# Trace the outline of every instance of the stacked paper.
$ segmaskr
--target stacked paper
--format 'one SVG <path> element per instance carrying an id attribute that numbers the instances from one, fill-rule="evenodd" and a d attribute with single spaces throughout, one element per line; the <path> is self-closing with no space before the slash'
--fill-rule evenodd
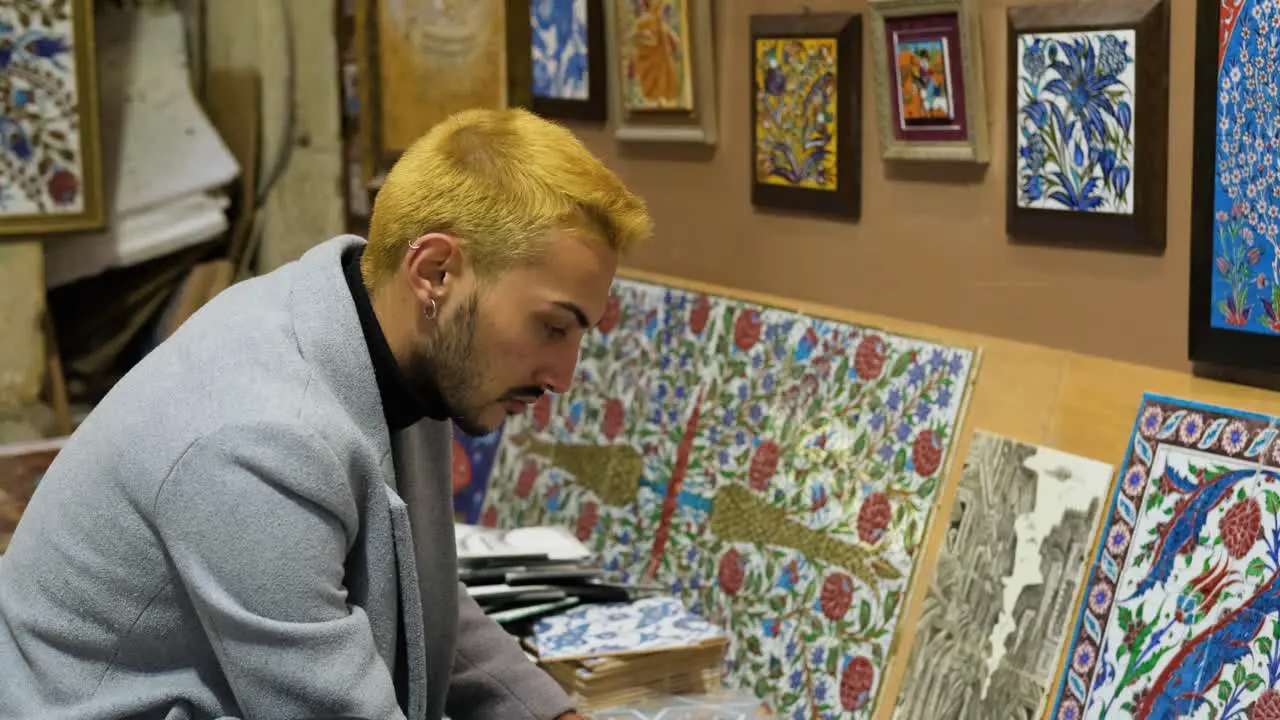
<path id="1" fill-rule="evenodd" d="M 170 5 L 132 9 L 100 4 L 95 13 L 101 104 L 101 125 L 105 195 L 109 203 L 109 226 L 102 232 L 52 236 L 46 242 L 46 286 L 53 288 L 118 267 L 128 267 L 217 238 L 228 226 L 225 213 L 228 202 L 222 188 L 236 178 L 240 168 L 192 93 L 182 15 Z"/>

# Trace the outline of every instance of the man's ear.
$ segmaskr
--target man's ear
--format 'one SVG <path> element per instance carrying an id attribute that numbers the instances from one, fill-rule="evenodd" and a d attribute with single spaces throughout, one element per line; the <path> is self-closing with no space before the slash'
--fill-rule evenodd
<path id="1" fill-rule="evenodd" d="M 432 300 L 440 301 L 448 291 L 455 276 L 462 266 L 461 246 L 456 237 L 442 233 L 428 233 L 411 242 L 405 258 L 405 273 L 413 293 L 424 306 Z"/>

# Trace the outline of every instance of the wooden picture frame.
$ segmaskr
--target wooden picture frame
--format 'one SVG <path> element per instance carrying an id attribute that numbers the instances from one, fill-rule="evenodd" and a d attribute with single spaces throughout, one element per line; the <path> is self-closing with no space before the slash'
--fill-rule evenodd
<path id="1" fill-rule="evenodd" d="M 1089 0 L 1079 2 L 1013 7 L 1008 10 L 1008 45 L 1006 230 L 1014 241 L 1045 241 L 1079 246 L 1161 253 L 1166 244 L 1170 22 L 1168 0 Z M 1074 82 L 1071 75 L 1085 72 L 1093 67 L 1093 87 L 1083 115 L 1068 108 L 1066 94 Z M 1086 54 L 1080 63 L 1058 60 L 1067 49 Z"/>
<path id="2" fill-rule="evenodd" d="M 832 215 L 857 220 L 860 216 L 862 147 L 861 94 L 862 46 L 861 15 L 846 13 L 809 13 L 788 15 L 751 15 L 748 67 L 750 94 L 750 166 L 752 174 L 751 199 L 754 206 Z M 803 128 L 790 146 L 779 141 L 787 139 L 771 116 L 813 117 L 819 125 Z M 823 107 L 787 108 L 788 100 L 823 102 Z M 805 63 L 792 76 L 777 67 L 789 63 Z M 834 153 L 813 145 L 822 139 L 835 144 Z M 798 147 L 807 157 L 799 158 L 793 150 Z M 834 111 L 835 121 L 826 120 Z M 810 92 L 825 87 L 825 92 Z"/>
<path id="3" fill-rule="evenodd" d="M 870 0 L 870 39 L 882 159 L 889 160 L 987 163 L 989 157 L 988 124 L 980 14 L 969 0 Z M 914 94 L 912 102 L 904 100 L 903 58 L 909 56 L 916 60 L 915 68 L 928 67 L 943 78 L 941 84 L 930 81 L 928 88 Z"/>
<path id="4" fill-rule="evenodd" d="M 1239 52 L 1242 41 L 1268 37 L 1258 32 L 1258 25 L 1280 23 L 1280 8 L 1253 2 L 1224 3 L 1219 0 L 1198 0 L 1196 26 L 1193 168 L 1188 355 L 1198 368 L 1238 376 L 1239 370 L 1272 374 L 1280 372 L 1280 270 L 1280 236 L 1274 214 L 1280 203 L 1280 180 L 1274 176 L 1274 165 L 1259 160 L 1255 147 L 1267 147 L 1278 128 L 1280 108 L 1273 98 L 1280 83 L 1264 66 L 1270 58 L 1264 53 L 1251 53 L 1244 59 Z"/>
<path id="5" fill-rule="evenodd" d="M 551 18 L 552 27 L 544 28 L 544 33 L 563 29 L 574 35 L 577 27 L 582 28 L 582 37 L 574 39 L 581 43 L 586 62 L 578 66 L 586 72 L 586 82 L 565 81 L 562 72 L 558 79 L 551 77 L 565 64 L 563 57 L 539 67 L 539 55 L 534 31 L 537 2 L 527 2 L 527 22 L 521 28 L 509 18 L 509 36 L 512 40 L 511 55 L 514 59 L 521 52 L 529 58 L 529 87 L 522 91 L 527 97 L 529 109 L 541 116 L 551 119 L 591 122 L 602 122 L 608 118 L 607 50 L 605 46 L 605 13 L 604 0 L 555 0 L 547 5 L 560 10 L 565 2 L 584 12 L 579 26 L 575 18 L 574 29 L 557 27 Z M 557 37 L 557 42 L 563 45 L 564 37 Z"/>
<path id="6" fill-rule="evenodd" d="M 381 37 L 379 32 L 381 8 L 385 0 L 359 0 L 355 20 L 356 41 L 359 48 L 357 62 L 358 71 L 359 121 L 363 152 L 364 184 L 375 192 L 385 174 L 406 148 L 391 146 L 384 134 L 383 85 L 381 59 L 387 39 Z M 492 1 L 501 10 L 503 23 L 502 68 L 503 76 L 499 98 L 493 107 L 530 106 L 531 64 L 529 53 L 528 0 L 470 0 L 475 3 Z M 424 4 L 431 0 L 407 0 L 406 7 Z"/>
<path id="7" fill-rule="evenodd" d="M 0 20 L 14 28 L 14 33 L 46 36 L 51 42 L 26 43 L 27 51 L 16 47 L 0 82 L 0 116 L 8 127 L 0 144 L 0 236 L 35 235 L 100 230 L 106 222 L 100 135 L 100 111 L 92 0 L 16 0 L 0 5 Z"/>
<path id="8" fill-rule="evenodd" d="M 674 102 L 670 108 L 654 109 L 629 109 L 623 99 L 627 90 L 623 68 L 630 29 L 621 26 L 631 0 L 605 0 L 608 92 L 609 104 L 608 113 L 614 137 L 621 142 L 654 143 L 692 143 L 714 146 L 718 141 L 718 121 L 716 89 L 715 42 L 712 0 L 662 0 L 666 2 L 679 3 L 684 12 L 676 14 L 688 22 L 687 41 L 689 64 L 684 72 L 687 102 Z"/>

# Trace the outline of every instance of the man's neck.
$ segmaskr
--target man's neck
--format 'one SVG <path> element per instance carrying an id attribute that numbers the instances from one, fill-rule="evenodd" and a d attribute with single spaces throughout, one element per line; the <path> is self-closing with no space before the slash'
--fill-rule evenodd
<path id="1" fill-rule="evenodd" d="M 344 257 L 344 272 L 356 309 L 372 365 L 386 421 L 391 432 L 396 432 L 426 417 L 441 420 L 448 418 L 445 406 L 434 386 L 422 392 L 407 380 L 412 348 L 411 325 L 408 333 L 404 328 L 409 318 L 394 316 L 395 305 L 384 302 L 381 317 L 362 279 L 359 268 L 359 252 L 353 252 L 350 256 Z"/>

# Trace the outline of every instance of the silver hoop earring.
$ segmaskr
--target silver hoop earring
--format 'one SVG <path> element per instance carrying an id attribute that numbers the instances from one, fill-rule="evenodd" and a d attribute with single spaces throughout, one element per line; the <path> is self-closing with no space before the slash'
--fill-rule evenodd
<path id="1" fill-rule="evenodd" d="M 438 304 L 434 297 L 430 297 L 430 305 L 424 309 L 423 314 L 428 319 L 435 319 L 438 314 Z"/>

